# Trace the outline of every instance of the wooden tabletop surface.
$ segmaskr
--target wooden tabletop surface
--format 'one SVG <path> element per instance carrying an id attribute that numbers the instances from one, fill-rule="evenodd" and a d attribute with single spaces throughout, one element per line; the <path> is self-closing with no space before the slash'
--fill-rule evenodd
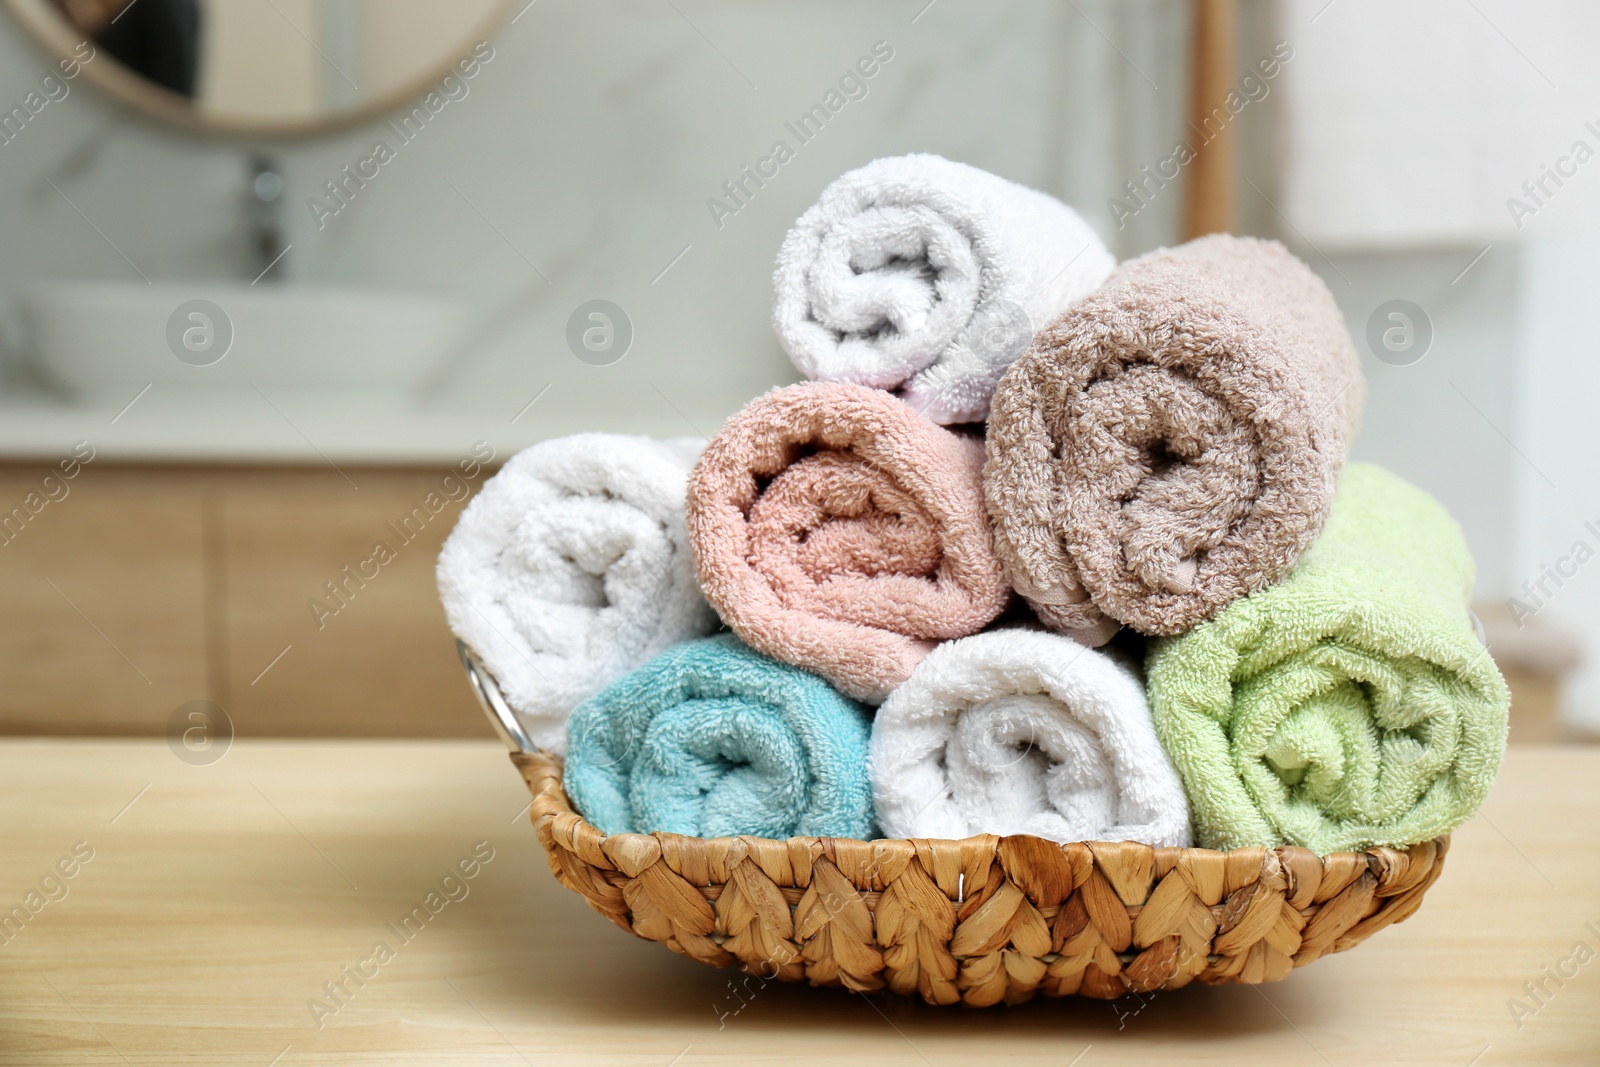
<path id="1" fill-rule="evenodd" d="M 1443 877 L 1414 918 L 1269 987 L 1199 987 L 1118 1002 L 1038 1001 L 1013 1009 L 955 1009 L 758 982 L 696 964 L 620 932 L 553 880 L 526 816 L 526 791 L 502 751 L 488 742 L 238 742 L 213 764 L 189 765 L 159 741 L 10 740 L 0 743 L 0 905 L 12 918 L 0 928 L 0 1064 L 307 1065 L 311 1064 L 818 1065 L 1133 1064 L 1440 1065 L 1600 1064 L 1600 749 L 1514 747 L 1484 812 L 1456 834 Z"/>

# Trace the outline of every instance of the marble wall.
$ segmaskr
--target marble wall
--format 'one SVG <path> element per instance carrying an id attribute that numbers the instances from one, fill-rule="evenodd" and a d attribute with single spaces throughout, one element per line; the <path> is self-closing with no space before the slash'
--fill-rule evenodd
<path id="1" fill-rule="evenodd" d="M 672 402 L 697 423 L 712 424 L 752 394 L 794 376 L 767 327 L 772 259 L 786 228 L 836 174 L 882 154 L 933 150 L 1065 195 L 1128 254 L 1172 238 L 1179 204 L 1176 189 L 1119 233 L 1104 205 L 1110 191 L 1171 140 L 1182 115 L 1184 25 L 1178 3 L 1038 2 L 759 3 L 542 0 L 496 37 L 478 78 L 408 142 L 385 122 L 315 140 L 271 146 L 289 181 L 286 274 L 297 283 L 354 282 L 452 291 L 474 302 L 480 325 L 449 357 L 434 403 L 471 407 L 553 385 L 547 400 L 619 428 Z M 0 153 L 0 287 L 51 277 L 129 278 L 169 278 L 248 277 L 239 209 L 245 146 L 185 137 L 108 106 L 90 86 L 80 84 Z M 634 322 L 635 345 L 623 363 L 599 369 L 575 360 L 564 340 L 567 316 L 591 297 L 615 301 Z M 885 59 L 855 98 L 803 145 L 786 127 L 875 47 Z M 714 215 L 707 202 L 783 138 L 795 154 L 735 215 Z M 0 25 L 0 99 L 21 95 L 46 61 L 8 25 Z M 383 141 L 395 156 L 341 206 L 321 190 Z"/>

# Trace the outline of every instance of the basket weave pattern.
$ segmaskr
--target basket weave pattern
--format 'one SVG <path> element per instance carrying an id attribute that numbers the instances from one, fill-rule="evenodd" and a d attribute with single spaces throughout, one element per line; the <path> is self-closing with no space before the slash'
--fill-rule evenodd
<path id="1" fill-rule="evenodd" d="M 920 996 L 931 1003 L 982 1006 L 1046 996 L 1080 995 L 1104 999 L 1204 982 L 1270 983 L 1329 953 L 1349 949 L 1383 927 L 1410 917 L 1442 870 L 1448 837 L 1403 850 L 1381 849 L 1319 857 L 1303 848 L 1212 850 L 1098 842 L 1059 844 L 1028 836 L 980 836 L 961 840 L 703 839 L 664 833 L 606 835 L 573 811 L 560 784 L 560 763 L 542 752 L 512 754 L 533 795 L 532 820 L 556 878 L 620 928 L 706 964 L 733 965 L 771 979 Z"/>

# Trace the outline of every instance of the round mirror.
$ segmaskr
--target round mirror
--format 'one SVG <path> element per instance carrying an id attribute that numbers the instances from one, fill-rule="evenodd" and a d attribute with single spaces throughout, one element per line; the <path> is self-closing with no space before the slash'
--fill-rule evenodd
<path id="1" fill-rule="evenodd" d="M 491 51 L 485 42 L 504 16 L 510 0 L 3 0 L 7 7 L 58 59 L 56 79 L 85 78 L 124 101 L 158 117 L 209 130 L 249 135 L 291 135 L 317 133 L 363 120 L 433 90 L 454 94 Z"/>

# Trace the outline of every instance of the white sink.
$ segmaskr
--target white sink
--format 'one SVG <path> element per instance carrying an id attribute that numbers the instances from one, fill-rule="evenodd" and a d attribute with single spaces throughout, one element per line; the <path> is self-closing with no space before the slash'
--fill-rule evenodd
<path id="1" fill-rule="evenodd" d="M 208 390 L 249 390 L 252 385 L 283 390 L 346 391 L 388 395 L 412 391 L 446 354 L 463 327 L 460 302 L 436 294 L 298 284 L 157 283 L 151 284 L 58 282 L 38 285 L 23 294 L 32 361 L 44 374 L 74 392 L 92 397 L 122 397 L 147 385 Z"/>

